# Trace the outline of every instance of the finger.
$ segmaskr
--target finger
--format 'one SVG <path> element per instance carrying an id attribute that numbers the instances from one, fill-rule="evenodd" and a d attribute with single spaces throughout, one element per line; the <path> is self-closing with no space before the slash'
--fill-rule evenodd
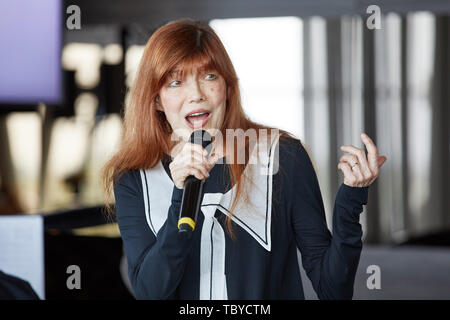
<path id="1" fill-rule="evenodd" d="M 340 162 L 347 162 L 352 166 L 356 163 L 360 162 L 359 161 L 357 157 L 357 156 L 354 155 L 349 153 L 345 153 L 340 159 Z"/>
<path id="2" fill-rule="evenodd" d="M 356 177 L 357 178 L 355 184 L 358 186 L 360 186 L 366 182 L 366 178 L 361 171 L 359 164 L 355 165 L 352 165 L 351 168 L 352 171 Z M 367 180 L 369 179 L 368 177 Z"/>
<path id="3" fill-rule="evenodd" d="M 357 157 L 362 173 L 363 172 L 364 176 L 368 178 L 372 175 L 373 171 L 372 170 L 369 166 L 369 164 L 366 157 L 365 151 L 359 148 L 357 148 L 351 145 L 347 146 L 341 146 L 341 150 L 348 153 L 352 154 Z"/>
<path id="4" fill-rule="evenodd" d="M 358 160 L 360 160 L 355 156 L 350 154 L 346 154 L 341 157 L 341 161 L 346 162 L 349 164 L 353 171 L 357 172 L 358 174 L 358 179 L 359 177 L 360 179 L 359 174 L 363 180 L 368 180 L 372 178 L 373 176 L 371 170 L 367 167 L 369 166 L 364 166 L 364 164 L 360 164 Z"/>
<path id="5" fill-rule="evenodd" d="M 205 179 L 205 178 L 209 177 L 209 175 L 208 170 L 203 166 L 204 165 L 191 163 L 192 164 L 184 164 L 184 166 L 179 166 L 175 168 L 172 172 L 172 175 L 175 180 L 180 180 L 184 181 L 185 180 L 187 176 L 192 175 L 201 180 Z"/>
<path id="6" fill-rule="evenodd" d="M 208 160 L 204 155 L 197 152 L 193 152 L 192 154 L 187 154 L 182 158 L 180 160 L 180 165 L 183 166 L 186 164 L 207 164 Z"/>
<path id="7" fill-rule="evenodd" d="M 206 156 L 208 155 L 208 151 L 201 146 L 202 145 L 194 144 L 189 142 L 185 144 L 183 148 L 183 151 L 187 153 L 191 152 L 197 152 Z"/>
<path id="8" fill-rule="evenodd" d="M 186 177 L 191 175 L 196 177 L 197 179 L 202 180 L 206 179 L 209 175 L 206 171 L 206 174 L 201 168 L 195 167 L 191 167 L 186 171 L 186 175 L 185 180 L 186 178 Z"/>
<path id="9" fill-rule="evenodd" d="M 191 165 L 191 168 L 195 168 L 197 170 L 201 172 L 204 177 L 202 179 L 209 177 L 209 171 L 206 163 L 201 163 L 203 164 L 198 163 Z"/>
<path id="10" fill-rule="evenodd" d="M 338 165 L 338 169 L 342 171 L 344 175 L 344 182 L 346 185 L 353 186 L 355 185 L 353 185 L 356 180 L 356 178 L 349 165 L 345 162 L 340 162 Z"/>
<path id="11" fill-rule="evenodd" d="M 383 156 L 380 156 L 378 159 L 378 166 L 380 169 L 382 165 L 387 161 L 387 157 Z"/>
<path id="12" fill-rule="evenodd" d="M 375 158 L 378 158 L 378 151 L 376 146 L 373 141 L 367 134 L 363 133 L 361 134 L 361 138 L 366 147 L 368 154 L 369 155 Z"/>
<path id="13" fill-rule="evenodd" d="M 176 161 L 173 161 L 170 166 L 172 171 L 179 172 L 183 172 L 183 175 L 185 175 L 186 170 L 189 170 L 189 168 L 196 168 L 202 171 L 205 176 L 209 176 L 208 169 L 208 159 L 204 156 L 195 151 L 193 154 L 185 154 L 182 156 L 176 158 Z"/>
<path id="14" fill-rule="evenodd" d="M 378 171 L 378 150 L 376 146 L 373 141 L 367 134 L 364 133 L 360 135 L 362 140 L 365 145 L 368 152 L 368 159 L 370 167 L 373 171 Z"/>
<path id="15" fill-rule="evenodd" d="M 173 179 L 175 180 L 173 180 L 175 185 L 178 189 L 183 189 L 184 187 L 184 180 L 182 183 L 178 183 L 178 180 Z"/>
<path id="16" fill-rule="evenodd" d="M 365 179 L 366 180 L 372 177 L 370 175 L 366 178 L 361 169 L 360 165 L 357 160 L 358 160 L 356 156 L 348 154 L 345 155 L 341 157 L 341 162 L 347 164 L 350 168 L 357 180 L 356 184 L 357 183 L 363 183 Z"/>
<path id="17" fill-rule="evenodd" d="M 388 159 L 384 156 L 380 156 L 378 159 L 378 163 L 379 169 L 387 160 Z M 369 185 L 371 184 L 377 179 L 378 175 L 379 174 L 375 175 L 370 179 L 369 184 Z"/>
<path id="18" fill-rule="evenodd" d="M 217 162 L 219 158 L 220 157 L 216 154 L 214 155 L 209 158 L 208 157 L 207 163 L 208 161 L 208 169 L 210 170 L 214 167 Z"/>
<path id="19" fill-rule="evenodd" d="M 196 156 L 194 160 L 195 163 L 203 165 L 206 168 L 208 168 L 209 158 L 203 154 L 200 154 L 196 153 Z"/>

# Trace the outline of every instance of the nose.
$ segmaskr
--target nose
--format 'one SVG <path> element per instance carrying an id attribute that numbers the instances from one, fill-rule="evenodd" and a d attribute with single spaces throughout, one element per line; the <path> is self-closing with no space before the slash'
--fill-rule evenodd
<path id="1" fill-rule="evenodd" d="M 192 79 L 192 81 L 190 81 L 190 85 L 188 86 L 189 94 L 189 101 L 190 103 L 197 102 L 205 100 L 205 96 L 204 95 L 203 90 L 200 83 L 197 78 L 196 79 Z"/>

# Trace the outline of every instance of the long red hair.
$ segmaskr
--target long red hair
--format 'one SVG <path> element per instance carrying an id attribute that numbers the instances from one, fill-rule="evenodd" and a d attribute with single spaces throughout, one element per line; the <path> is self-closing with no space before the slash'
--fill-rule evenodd
<path id="1" fill-rule="evenodd" d="M 170 73 L 175 67 L 179 67 L 183 73 L 190 73 L 194 66 L 200 65 L 216 70 L 225 80 L 227 87 L 227 101 L 225 118 L 221 128 L 222 136 L 226 137 L 225 129 L 255 129 L 256 133 L 261 129 L 271 129 L 248 120 L 244 113 L 241 103 L 241 98 L 237 76 L 232 63 L 221 41 L 214 31 L 208 24 L 190 19 L 181 19 L 167 23 L 161 27 L 151 36 L 146 45 L 134 83 L 130 89 L 124 113 L 122 142 L 119 149 L 105 165 L 102 172 L 102 179 L 106 197 L 106 207 L 109 213 L 114 214 L 114 210 L 111 206 L 113 198 L 113 184 L 124 171 L 135 169 L 147 169 L 155 167 L 165 154 L 170 154 L 171 144 L 170 138 L 172 130 L 163 112 L 157 110 L 155 102 L 162 87 Z M 228 166 L 232 185 L 236 185 L 236 195 L 231 208 L 232 212 L 239 198 L 245 196 L 243 190 L 243 174 L 246 164 L 240 164 L 233 161 Z M 228 216 L 227 225 L 231 235 L 231 220 Z M 246 161 L 250 152 L 246 152 Z M 245 146 L 248 150 L 248 140 Z"/>

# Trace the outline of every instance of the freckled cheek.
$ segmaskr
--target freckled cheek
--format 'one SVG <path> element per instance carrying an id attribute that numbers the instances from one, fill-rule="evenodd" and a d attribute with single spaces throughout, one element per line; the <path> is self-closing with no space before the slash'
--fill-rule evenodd
<path id="1" fill-rule="evenodd" d="M 209 94 L 214 101 L 219 102 L 220 102 L 226 98 L 225 95 L 225 88 L 222 86 L 213 86 L 209 88 Z"/>
<path id="2" fill-rule="evenodd" d="M 179 97 L 176 96 L 172 97 L 166 97 L 163 102 L 164 109 L 166 113 L 178 113 L 181 111 L 183 103 L 181 98 Z"/>

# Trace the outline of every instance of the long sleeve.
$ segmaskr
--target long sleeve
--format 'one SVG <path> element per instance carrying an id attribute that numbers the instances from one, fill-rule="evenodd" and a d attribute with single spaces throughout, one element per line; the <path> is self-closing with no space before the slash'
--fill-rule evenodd
<path id="1" fill-rule="evenodd" d="M 301 253 L 303 266 L 317 294 L 320 299 L 351 299 L 353 295 L 354 280 L 362 248 L 362 230 L 358 217 L 363 210 L 363 204 L 367 204 L 368 192 L 368 187 L 350 187 L 342 183 L 337 193 L 333 213 L 333 236 L 327 227 L 323 202 L 317 177 L 308 154 L 301 144 L 297 143 L 293 162 L 293 166 L 291 216 L 296 242 Z"/>
<path id="2" fill-rule="evenodd" d="M 134 175 L 131 171 L 126 171 L 114 185 L 114 191 L 116 202 L 117 219 L 129 267 L 129 277 L 137 299 L 175 299 L 177 288 L 182 278 L 187 258 L 191 249 L 192 241 L 178 233 L 177 224 L 178 213 L 181 205 L 182 190 L 175 188 L 173 189 L 171 206 L 169 207 L 167 219 L 159 231 L 156 237 L 147 224 L 143 199 L 142 186 L 138 174 Z"/>

